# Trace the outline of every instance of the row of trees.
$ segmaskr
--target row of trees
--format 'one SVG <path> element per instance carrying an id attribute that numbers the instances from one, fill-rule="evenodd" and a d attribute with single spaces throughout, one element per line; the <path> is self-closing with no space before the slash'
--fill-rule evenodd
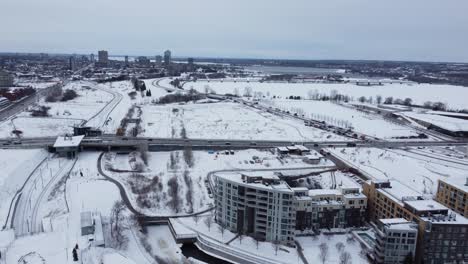
<path id="1" fill-rule="evenodd" d="M 153 101 L 153 103 L 160 104 L 168 104 L 173 103 L 186 102 L 198 100 L 206 98 L 204 95 L 198 93 L 194 90 L 189 90 L 189 92 L 187 93 L 178 93 L 170 94 L 163 96 L 158 99 Z"/>

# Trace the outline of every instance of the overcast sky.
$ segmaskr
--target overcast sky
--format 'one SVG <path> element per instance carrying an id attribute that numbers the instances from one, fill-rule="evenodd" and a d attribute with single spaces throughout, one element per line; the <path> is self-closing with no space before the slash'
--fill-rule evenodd
<path id="1" fill-rule="evenodd" d="M 154 0 L 0 0 L 0 52 L 22 52 L 95 53 L 100 49 L 108 49 L 111 55 L 158 55 L 170 48 L 175 56 L 312 59 L 376 59 L 468 62 L 468 0 L 168 0 L 164 1 Z"/>

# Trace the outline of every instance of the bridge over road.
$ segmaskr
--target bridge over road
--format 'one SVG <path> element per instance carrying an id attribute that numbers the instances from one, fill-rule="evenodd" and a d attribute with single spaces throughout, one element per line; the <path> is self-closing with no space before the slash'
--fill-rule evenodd
<path id="1" fill-rule="evenodd" d="M 237 149 L 258 148 L 268 148 L 280 146 L 288 146 L 294 144 L 299 144 L 310 148 L 333 147 L 365 147 L 388 148 L 396 148 L 416 146 L 428 147 L 433 146 L 462 145 L 467 145 L 468 141 L 424 141 L 420 140 L 378 141 L 310 141 L 270 140 L 245 140 L 223 139 L 193 139 L 171 138 L 135 137 L 123 137 L 112 135 L 103 135 L 98 137 L 86 137 L 82 142 L 80 147 L 84 150 L 127 150 L 136 149 L 141 147 L 153 151 L 161 151 L 182 149 L 186 147 L 203 150 Z M 0 139 L 0 148 L 9 149 L 34 148 L 51 148 L 57 137 L 36 137 L 34 138 L 10 139 Z"/>

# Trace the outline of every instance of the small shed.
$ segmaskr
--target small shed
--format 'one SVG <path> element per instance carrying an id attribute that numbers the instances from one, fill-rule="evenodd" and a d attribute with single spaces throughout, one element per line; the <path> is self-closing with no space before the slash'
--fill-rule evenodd
<path id="1" fill-rule="evenodd" d="M 95 227 L 91 212 L 83 212 L 80 214 L 81 222 L 81 234 L 82 236 L 95 234 L 94 233 Z"/>
<path id="2" fill-rule="evenodd" d="M 102 219 L 100 212 L 91 212 L 87 211 L 81 213 L 81 235 L 86 236 L 88 241 L 92 246 L 101 247 L 105 246 Z"/>
<path id="3" fill-rule="evenodd" d="M 77 152 L 79 151 L 79 147 L 84 137 L 84 135 L 76 136 L 70 136 L 67 135 L 63 136 L 59 136 L 56 140 L 53 147 L 54 147 L 55 151 L 59 154 L 59 156 L 67 157 L 72 159 L 76 157 Z"/>
<path id="4" fill-rule="evenodd" d="M 277 149 L 279 154 L 283 154 L 284 155 L 289 153 L 289 151 L 287 147 L 278 147 Z"/>

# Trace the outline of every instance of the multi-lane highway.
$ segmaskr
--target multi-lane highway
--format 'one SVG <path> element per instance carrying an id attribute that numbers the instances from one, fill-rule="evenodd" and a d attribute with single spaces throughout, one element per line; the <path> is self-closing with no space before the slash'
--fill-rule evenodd
<path id="1" fill-rule="evenodd" d="M 99 137 L 85 138 L 81 145 L 84 149 L 89 148 L 124 147 L 130 147 L 147 146 L 151 150 L 163 149 L 166 147 L 184 147 L 189 146 L 202 149 L 219 148 L 229 149 L 230 148 L 269 148 L 279 146 L 287 146 L 297 144 L 303 145 L 311 148 L 324 147 L 366 147 L 393 148 L 417 146 L 436 146 L 459 145 L 467 145 L 468 141 L 433 141 L 411 140 L 389 141 L 303 141 L 273 140 L 244 140 L 222 139 L 191 139 L 169 138 L 139 137 L 121 137 L 113 135 L 104 135 Z M 0 148 L 41 148 L 51 146 L 55 143 L 56 137 L 36 137 L 34 138 L 24 138 L 20 140 L 22 141 L 9 139 L 0 139 Z"/>

